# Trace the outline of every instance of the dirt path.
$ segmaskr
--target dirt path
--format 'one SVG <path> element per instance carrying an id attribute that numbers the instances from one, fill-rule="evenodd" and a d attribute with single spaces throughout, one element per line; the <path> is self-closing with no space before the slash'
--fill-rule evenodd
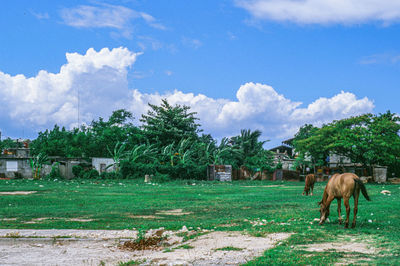
<path id="1" fill-rule="evenodd" d="M 0 233 L 0 265 L 99 265 L 103 263 L 107 265 L 116 265 L 120 262 L 135 261 L 141 261 L 145 264 L 159 264 L 180 265 L 184 264 L 195 265 L 215 265 L 240 264 L 262 255 L 263 251 L 272 247 L 280 241 L 287 238 L 291 235 L 286 233 L 271 234 L 264 237 L 254 237 L 237 232 L 208 232 L 193 239 L 182 243 L 182 237 L 178 237 L 175 232 L 162 232 L 172 245 L 167 248 L 160 248 L 153 250 L 134 251 L 121 249 L 121 245 L 125 242 L 136 238 L 138 232 L 127 230 L 122 231 L 84 230 L 18 230 L 2 229 Z"/>

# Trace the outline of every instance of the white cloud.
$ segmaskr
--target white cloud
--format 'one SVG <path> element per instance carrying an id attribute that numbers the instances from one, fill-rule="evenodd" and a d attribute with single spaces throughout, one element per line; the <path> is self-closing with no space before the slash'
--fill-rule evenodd
<path id="1" fill-rule="evenodd" d="M 165 26 L 157 22 L 155 18 L 149 14 L 143 12 L 139 12 L 123 6 L 104 4 L 97 6 L 93 6 L 83 5 L 71 8 L 65 8 L 61 10 L 61 18 L 63 19 L 64 23 L 70 26 L 80 28 L 110 28 L 119 30 L 123 36 L 128 38 L 132 37 L 133 28 L 134 28 L 132 21 L 136 19 L 142 19 L 151 27 L 162 30 L 166 30 Z"/>
<path id="2" fill-rule="evenodd" d="M 76 53 L 66 53 L 67 63 L 61 67 L 59 73 L 52 73 L 42 70 L 34 77 L 26 77 L 22 75 L 12 76 L 0 71 L 0 103 L 3 109 L 8 111 L 10 117 L 23 123 L 29 123 L 37 125 L 50 125 L 54 124 L 69 125 L 77 122 L 78 112 L 78 92 L 80 103 L 80 115 L 82 120 L 89 121 L 99 115 L 108 115 L 113 110 L 119 108 L 119 104 L 125 100 L 128 93 L 127 68 L 133 64 L 138 54 L 130 52 L 127 48 L 103 49 L 98 52 L 91 48 L 83 55 Z"/>
<path id="3" fill-rule="evenodd" d="M 400 1 L 394 0 L 236 0 L 237 6 L 244 8 L 256 19 L 265 19 L 277 21 L 287 21 L 302 24 L 352 24 L 367 23 L 372 21 L 376 21 L 388 24 L 398 22 L 400 18 Z"/>
<path id="4" fill-rule="evenodd" d="M 237 91 L 235 100 L 222 99 L 215 99 L 202 94 L 187 93 L 177 90 L 171 92 L 150 94 L 129 89 L 127 76 L 129 69 L 135 61 L 138 55 L 125 48 L 103 49 L 98 52 L 91 48 L 85 54 L 71 53 L 66 53 L 67 63 L 61 67 L 59 73 L 52 73 L 42 70 L 34 77 L 26 77 L 22 75 L 12 76 L 0 71 L 0 107 L 2 115 L 7 114 L 13 120 L 25 125 L 31 125 L 37 128 L 51 128 L 56 123 L 60 125 L 69 127 L 77 125 L 78 115 L 78 92 L 79 96 L 80 122 L 89 124 L 91 120 L 96 119 L 100 116 L 106 118 L 116 109 L 125 108 L 132 111 L 137 121 L 148 109 L 148 102 L 159 105 L 164 97 L 172 104 L 188 105 L 197 113 L 205 133 L 209 133 L 218 138 L 235 135 L 245 128 L 262 130 L 264 139 L 271 139 L 275 140 L 290 137 L 305 123 L 311 123 L 317 125 L 339 119 L 372 111 L 374 107 L 373 102 L 367 98 L 358 99 L 354 94 L 347 92 L 342 92 L 330 98 L 319 98 L 304 108 L 300 102 L 293 101 L 278 93 L 269 85 L 249 82 L 241 86 Z M 7 126 L 0 123 L 1 127 Z"/>
<path id="5" fill-rule="evenodd" d="M 225 136 L 231 136 L 239 133 L 240 129 L 249 128 L 253 130 L 260 129 L 263 133 L 266 139 L 288 138 L 293 136 L 301 126 L 307 123 L 311 123 L 315 125 L 321 125 L 336 119 L 340 119 L 373 111 L 374 105 L 368 98 L 358 99 L 354 94 L 346 92 L 342 92 L 331 98 L 320 98 L 315 101 L 304 108 L 300 107 L 301 103 L 292 101 L 277 93 L 272 87 L 262 84 L 249 82 L 241 86 L 237 92 L 237 101 L 232 101 L 225 99 L 214 99 L 201 94 L 185 93 L 177 90 L 163 94 L 147 94 L 134 90 L 131 97 L 132 101 L 130 109 L 137 117 L 148 110 L 147 102 L 157 105 L 161 103 L 161 99 L 166 98 L 170 104 L 178 104 L 191 106 L 192 110 L 196 112 L 206 133 L 210 133 L 214 136 L 218 138 Z"/>
<path id="6" fill-rule="evenodd" d="M 185 37 L 182 37 L 182 43 L 185 45 L 193 48 L 196 49 L 200 48 L 203 44 L 200 40 L 196 39 L 189 38 Z"/>
<path id="7" fill-rule="evenodd" d="M 37 13 L 33 11 L 30 11 L 32 15 L 38 19 L 42 20 L 43 19 L 49 19 L 50 17 L 48 13 L 47 12 L 43 13 Z"/>
<path id="8" fill-rule="evenodd" d="M 383 64 L 396 64 L 400 62 L 400 54 L 396 53 L 383 53 L 381 54 L 376 54 L 364 57 L 358 62 L 363 65 Z"/>

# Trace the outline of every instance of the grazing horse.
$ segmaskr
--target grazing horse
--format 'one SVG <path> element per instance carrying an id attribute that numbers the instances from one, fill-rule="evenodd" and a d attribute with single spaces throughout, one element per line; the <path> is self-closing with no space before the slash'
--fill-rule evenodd
<path id="1" fill-rule="evenodd" d="M 316 179 L 314 174 L 308 174 L 305 179 L 305 185 L 304 190 L 302 194 L 303 196 L 304 194 L 308 195 L 311 189 L 311 191 L 310 195 L 313 195 L 313 191 L 314 185 Z"/>
<path id="2" fill-rule="evenodd" d="M 353 229 L 356 224 L 356 219 L 358 208 L 358 202 L 360 190 L 365 198 L 370 201 L 367 191 L 363 183 L 358 176 L 352 173 L 345 173 L 343 174 L 336 174 L 331 177 L 326 186 L 324 191 L 322 200 L 318 203 L 320 206 L 320 220 L 319 224 L 322 225 L 329 216 L 329 210 L 331 202 L 335 199 L 337 199 L 338 207 L 339 223 L 342 224 L 341 211 L 341 199 L 343 198 L 344 203 L 346 210 L 346 215 L 345 228 L 348 228 L 350 212 L 349 200 L 352 195 L 354 198 L 354 215 L 352 225 Z"/>

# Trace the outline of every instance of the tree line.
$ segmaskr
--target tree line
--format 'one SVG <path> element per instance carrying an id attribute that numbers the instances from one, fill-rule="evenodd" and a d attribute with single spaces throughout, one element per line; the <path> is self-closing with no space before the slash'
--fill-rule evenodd
<path id="1" fill-rule="evenodd" d="M 291 143 L 298 154 L 296 166 L 306 165 L 315 166 L 324 166 L 328 164 L 329 156 L 334 154 L 347 157 L 353 163 L 361 164 L 368 172 L 370 176 L 373 165 L 388 166 L 390 173 L 400 174 L 400 117 L 392 112 L 388 111 L 385 113 L 376 115 L 372 114 L 365 114 L 331 122 L 320 127 L 316 127 L 310 124 L 307 124 L 300 128 Z"/>
<path id="2" fill-rule="evenodd" d="M 133 114 L 123 109 L 114 111 L 108 120 L 101 118 L 94 120 L 87 126 L 83 126 L 69 130 L 55 125 L 53 129 L 38 133 L 38 137 L 30 143 L 32 155 L 44 154 L 48 156 L 75 157 L 83 158 L 96 157 L 110 157 L 114 159 L 113 172 L 101 174 L 106 178 L 129 178 L 142 177 L 146 174 L 159 176 L 163 178 L 200 179 L 205 179 L 207 164 L 231 164 L 235 169 L 244 166 L 252 171 L 267 170 L 273 171 L 273 157 L 271 152 L 263 148 L 264 141 L 260 141 L 261 131 L 241 130 L 240 134 L 236 136 L 222 139 L 219 143 L 209 134 L 203 134 L 195 112 L 191 112 L 189 106 L 171 105 L 165 100 L 159 105 L 149 104 L 149 111 L 140 117 L 141 127 L 133 125 Z M 96 171 L 85 170 L 84 167 L 75 167 L 74 174 L 83 177 L 97 177 Z"/>

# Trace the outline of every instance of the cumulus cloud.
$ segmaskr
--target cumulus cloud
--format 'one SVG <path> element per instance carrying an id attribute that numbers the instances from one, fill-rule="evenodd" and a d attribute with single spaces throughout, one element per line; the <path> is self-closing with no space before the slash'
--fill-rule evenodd
<path id="1" fill-rule="evenodd" d="M 147 103 L 160 104 L 163 98 L 167 99 L 169 103 L 191 106 L 193 111 L 196 111 L 205 132 L 211 132 L 213 136 L 220 138 L 224 136 L 230 136 L 238 134 L 240 129 L 249 128 L 254 130 L 259 129 L 263 132 L 266 139 L 288 138 L 293 136 L 301 126 L 307 123 L 311 123 L 315 125 L 321 125 L 336 119 L 340 119 L 373 111 L 374 106 L 373 102 L 367 98 L 358 99 L 353 93 L 346 92 L 342 92 L 331 98 L 319 98 L 306 107 L 301 107 L 301 103 L 292 101 L 279 94 L 270 86 L 263 84 L 250 82 L 241 86 L 238 90 L 236 96 L 237 100 L 233 101 L 225 99 L 214 99 L 201 94 L 185 93 L 177 90 L 163 94 L 147 94 L 134 90 L 131 95 L 132 103 L 130 110 L 137 115 L 148 110 Z"/>
<path id="2" fill-rule="evenodd" d="M 305 0 L 236 0 L 237 6 L 244 8 L 256 19 L 265 19 L 277 21 L 287 21 L 302 24 L 352 24 L 367 23 L 372 21 L 376 21 L 388 24 L 398 22 L 400 18 L 400 2 L 396 0 Z"/>
<path id="3" fill-rule="evenodd" d="M 235 100 L 222 99 L 215 99 L 202 94 L 187 93 L 177 90 L 169 92 L 151 94 L 129 89 L 127 75 L 138 55 L 125 48 L 103 49 L 98 52 L 91 48 L 84 54 L 72 53 L 66 53 L 67 63 L 61 67 L 59 73 L 52 73 L 42 70 L 34 77 L 26 77 L 22 75 L 12 76 L 0 71 L 0 110 L 3 117 L 6 113 L 12 120 L 39 128 L 50 128 L 55 124 L 69 127 L 76 126 L 78 121 L 78 105 L 80 122 L 89 123 L 100 116 L 107 118 L 113 110 L 124 108 L 131 111 L 138 121 L 142 114 L 149 110 L 148 103 L 159 105 L 164 97 L 173 105 L 177 104 L 190 106 L 192 111 L 196 112 L 205 133 L 210 133 L 217 138 L 236 135 L 243 129 L 261 130 L 265 139 L 277 140 L 293 136 L 301 125 L 308 123 L 319 125 L 338 119 L 373 111 L 374 106 L 373 102 L 367 98 L 358 98 L 353 93 L 342 92 L 330 98 L 321 97 L 307 106 L 303 106 L 300 102 L 294 101 L 279 93 L 269 85 L 250 82 L 240 86 L 237 91 Z M 1 127 L 7 126 L 0 123 Z"/>
<path id="4" fill-rule="evenodd" d="M 102 4 L 98 6 L 81 5 L 71 8 L 63 8 L 60 13 L 64 23 L 67 25 L 78 28 L 111 28 L 119 30 L 123 36 L 130 38 L 132 34 L 133 28 L 132 20 L 141 19 L 151 27 L 162 30 L 166 30 L 166 27 L 160 23 L 152 16 L 144 12 L 139 12 L 123 6 L 106 4 Z"/>
<path id="5" fill-rule="evenodd" d="M 104 115 L 119 107 L 119 103 L 125 99 L 128 93 L 127 73 L 128 69 L 134 62 L 138 54 L 130 52 L 127 48 L 103 49 L 98 52 L 91 48 L 84 55 L 73 53 L 66 53 L 67 63 L 61 67 L 59 73 L 52 73 L 42 70 L 34 77 L 26 77 L 22 75 L 12 76 L 0 71 L 0 92 L 2 109 L 7 111 L 11 117 L 24 123 L 30 123 L 38 125 L 47 125 L 56 123 L 64 125 L 69 125 L 77 122 L 78 112 L 78 103 L 80 108 L 80 115 L 83 120 L 90 120 L 95 115 Z"/>

